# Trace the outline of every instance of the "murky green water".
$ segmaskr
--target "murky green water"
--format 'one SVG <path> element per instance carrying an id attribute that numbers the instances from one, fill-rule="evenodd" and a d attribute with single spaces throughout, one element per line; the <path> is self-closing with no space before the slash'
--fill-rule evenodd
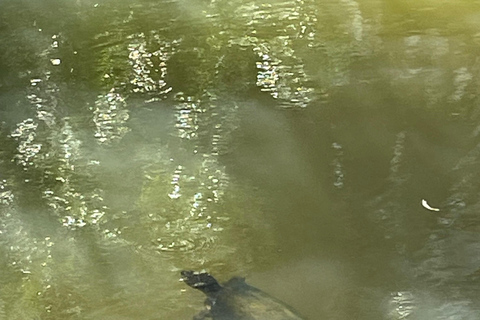
<path id="1" fill-rule="evenodd" d="M 480 1 L 293 0 L 289 1 L 106 1 L 2 0 L 0 8 L 0 320 L 71 319 L 190 319 L 203 308 L 203 297 L 179 281 L 180 269 L 207 270 L 223 281 L 235 275 L 247 276 L 247 281 L 290 304 L 308 319 L 445 319 L 480 320 L 480 86 Z"/>

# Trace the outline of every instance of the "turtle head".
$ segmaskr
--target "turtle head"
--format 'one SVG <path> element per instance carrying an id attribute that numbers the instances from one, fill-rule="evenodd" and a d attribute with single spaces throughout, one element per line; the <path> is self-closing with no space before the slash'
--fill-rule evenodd
<path id="1" fill-rule="evenodd" d="M 191 271 L 181 271 L 182 279 L 186 284 L 193 288 L 200 290 L 208 296 L 212 295 L 216 293 L 222 289 L 222 288 L 213 276 L 208 273 L 202 273 Z"/>

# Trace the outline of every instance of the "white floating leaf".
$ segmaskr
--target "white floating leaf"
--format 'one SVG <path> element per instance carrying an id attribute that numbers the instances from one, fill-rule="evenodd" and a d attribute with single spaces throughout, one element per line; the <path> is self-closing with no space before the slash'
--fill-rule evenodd
<path id="1" fill-rule="evenodd" d="M 422 202 L 421 203 L 423 207 L 431 211 L 440 211 L 440 209 L 431 207 L 424 198 L 423 200 L 422 198 Z"/>

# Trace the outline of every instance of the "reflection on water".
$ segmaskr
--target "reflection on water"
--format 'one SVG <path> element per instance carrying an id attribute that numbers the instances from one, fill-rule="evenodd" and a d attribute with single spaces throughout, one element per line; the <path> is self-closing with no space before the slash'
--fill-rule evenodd
<path id="1" fill-rule="evenodd" d="M 0 319 L 190 319 L 201 310 L 203 297 L 179 284 L 179 269 L 206 269 L 225 280 L 235 275 L 248 276 L 250 283 L 287 302 L 311 319 L 480 319 L 479 290 L 480 273 L 479 162 L 478 52 L 479 1 L 449 3 L 335 0 L 249 1 L 86 1 L 66 2 L 4 1 L 0 6 L 0 236 L 1 266 Z M 429 211 L 420 205 L 423 198 L 440 211 Z"/>

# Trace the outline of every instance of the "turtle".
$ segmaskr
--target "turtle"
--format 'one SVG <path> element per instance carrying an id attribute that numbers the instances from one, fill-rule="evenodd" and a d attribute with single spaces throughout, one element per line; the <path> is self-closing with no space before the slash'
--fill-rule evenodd
<path id="1" fill-rule="evenodd" d="M 207 308 L 192 318 L 195 320 L 203 320 L 207 319 L 220 320 L 306 320 L 299 313 L 292 308 L 281 301 L 258 289 L 245 283 L 245 278 L 238 277 L 234 277 L 221 285 L 218 282 L 213 276 L 205 272 L 181 271 L 182 280 L 189 286 L 195 289 L 202 291 L 207 297 L 205 304 Z"/>

